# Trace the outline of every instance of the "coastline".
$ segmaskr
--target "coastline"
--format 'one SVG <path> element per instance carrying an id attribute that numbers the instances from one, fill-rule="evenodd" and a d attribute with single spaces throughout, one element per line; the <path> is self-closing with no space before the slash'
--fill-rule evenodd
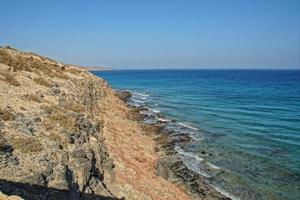
<path id="1" fill-rule="evenodd" d="M 156 171 L 157 175 L 172 183 L 173 183 L 184 189 L 185 192 L 193 199 L 220 199 L 227 200 L 236 198 L 212 185 L 205 179 L 206 174 L 196 172 L 191 169 L 182 161 L 181 156 L 178 150 L 178 146 L 182 146 L 195 141 L 193 137 L 187 133 L 176 134 L 174 138 L 174 132 L 166 129 L 167 123 L 172 120 L 165 119 L 160 116 L 159 112 L 143 106 L 136 106 L 129 103 L 128 102 L 132 96 L 131 91 L 116 91 L 117 96 L 125 103 L 129 109 L 129 119 L 138 122 L 145 134 L 151 138 L 155 143 L 155 151 L 159 159 L 156 166 Z M 145 120 L 150 117 L 160 119 L 153 123 L 145 123 Z M 196 128 L 177 122 L 179 125 L 194 129 Z M 216 166 L 212 166 L 212 168 L 217 168 Z M 184 154 L 183 150 L 181 154 Z"/>
<path id="2" fill-rule="evenodd" d="M 139 111 L 147 117 L 141 120 L 142 124 L 157 125 L 157 121 L 166 123 L 172 139 L 183 137 L 182 133 L 187 133 L 196 140 L 176 149 L 187 165 L 202 176 L 219 191 L 225 195 L 235 199 L 297 199 L 299 192 L 299 167 L 297 169 L 299 145 L 299 140 L 293 137 L 297 135 L 298 122 L 293 107 L 299 107 L 299 103 L 294 101 L 298 94 L 299 86 L 292 90 L 288 88 L 299 78 L 299 73 L 272 71 L 218 71 L 214 72 L 197 70 L 193 71 L 179 71 L 173 70 L 165 71 L 155 70 L 150 72 L 141 70 L 131 71 L 122 71 L 93 73 L 107 80 L 113 88 L 131 91 L 132 97 L 128 100 L 128 104 L 146 109 Z M 288 83 L 282 87 L 292 96 L 285 96 L 285 92 L 278 90 L 274 91 L 267 88 L 262 88 L 263 92 L 259 98 L 256 93 L 247 93 L 248 89 L 257 90 L 263 84 L 266 77 L 270 77 L 267 83 L 276 85 L 279 90 L 281 84 Z M 283 123 L 283 115 L 292 117 Z M 226 83 L 234 83 L 235 92 L 231 93 L 232 85 Z M 292 79 L 282 78 L 284 74 L 289 75 Z M 288 102 L 294 102 L 293 106 L 286 106 Z M 245 86 L 247 82 L 251 83 L 251 87 Z M 284 99 L 273 98 L 273 95 L 277 97 L 284 97 Z M 274 121 L 269 119 L 273 115 Z M 276 106 L 270 105 L 272 101 Z M 282 128 L 277 130 L 277 125 Z M 230 79 L 234 76 L 235 80 Z"/>
<path id="3" fill-rule="evenodd" d="M 131 94 L 127 92 L 119 94 L 110 87 L 106 81 L 85 70 L 70 65 L 66 65 L 47 58 L 9 48 L 0 48 L 0 85 L 0 179 L 0 191 L 7 195 L 17 195 L 25 199 L 75 199 L 79 200 L 94 199 L 110 199 L 149 200 L 154 199 L 169 200 L 212 199 L 225 199 L 227 198 L 211 188 L 201 177 L 184 166 L 175 150 L 174 144 L 191 142 L 192 138 L 187 135 L 174 137 L 163 129 L 165 123 L 162 119 L 160 124 L 150 125 L 140 123 L 146 113 L 141 115 L 140 110 L 125 104 L 121 99 L 125 100 L 130 98 Z"/>
<path id="4" fill-rule="evenodd" d="M 156 174 L 156 165 L 159 159 L 155 151 L 155 143 L 142 129 L 137 122 L 129 119 L 129 108 L 118 98 L 113 90 L 103 79 L 75 66 L 67 65 L 30 53 L 23 52 L 10 48 L 0 48 L 0 167 L 0 191 L 9 196 L 16 195 L 25 199 L 74 199 L 78 200 L 99 199 L 108 199 L 149 200 L 153 199 L 170 200 L 187 200 L 191 199 L 182 188 L 164 179 Z"/>
<path id="5" fill-rule="evenodd" d="M 109 190 L 117 196 L 127 199 L 161 199 L 188 200 L 192 199 L 186 192 L 183 187 L 169 181 L 160 176 L 158 176 L 156 168 L 159 158 L 158 154 L 155 150 L 156 144 L 152 137 L 143 129 L 139 122 L 132 119 L 132 109 L 121 100 L 115 91 L 111 90 L 102 101 L 102 113 L 101 115 L 104 120 L 103 123 L 103 134 L 104 142 L 112 159 L 114 160 L 114 184 L 109 186 Z"/>

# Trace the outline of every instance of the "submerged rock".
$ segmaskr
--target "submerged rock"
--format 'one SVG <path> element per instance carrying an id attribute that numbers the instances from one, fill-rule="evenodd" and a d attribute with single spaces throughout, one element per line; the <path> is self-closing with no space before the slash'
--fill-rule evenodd
<path id="1" fill-rule="evenodd" d="M 119 99 L 120 98 L 123 102 L 127 102 L 128 99 L 131 98 L 132 95 L 131 92 L 127 91 L 123 91 L 117 90 L 119 91 L 115 91 L 115 93 Z"/>

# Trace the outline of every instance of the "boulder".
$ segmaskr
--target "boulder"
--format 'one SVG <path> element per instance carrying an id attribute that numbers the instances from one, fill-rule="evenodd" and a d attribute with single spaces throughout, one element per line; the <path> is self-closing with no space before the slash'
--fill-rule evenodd
<path id="1" fill-rule="evenodd" d="M 165 161 L 160 160 L 159 162 L 158 160 L 157 167 L 157 175 L 162 177 L 167 180 L 169 176 L 168 170 L 165 163 L 163 162 Z"/>
<path id="2" fill-rule="evenodd" d="M 128 99 L 131 98 L 132 95 L 131 92 L 127 91 L 122 91 L 118 90 L 120 91 L 115 91 L 115 95 L 116 94 L 118 98 L 125 102 L 127 102 Z"/>

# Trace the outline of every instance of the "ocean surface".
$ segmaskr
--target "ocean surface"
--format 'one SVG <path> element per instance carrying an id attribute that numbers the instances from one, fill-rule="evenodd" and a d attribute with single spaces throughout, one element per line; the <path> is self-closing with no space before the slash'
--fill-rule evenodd
<path id="1" fill-rule="evenodd" d="M 167 120 L 176 120 L 177 124 L 188 131 L 197 141 L 177 150 L 184 156 L 184 161 L 189 167 L 207 178 L 214 188 L 236 199 L 300 199 L 300 71 L 277 70 L 115 70 L 111 71 L 92 72 L 103 78 L 115 89 L 130 90 L 133 94 L 131 104 L 147 106 Z"/>

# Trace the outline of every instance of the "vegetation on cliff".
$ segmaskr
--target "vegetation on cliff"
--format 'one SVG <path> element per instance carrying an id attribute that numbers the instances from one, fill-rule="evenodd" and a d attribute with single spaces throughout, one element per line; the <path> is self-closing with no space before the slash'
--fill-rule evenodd
<path id="1" fill-rule="evenodd" d="M 159 159 L 155 151 L 156 144 L 152 137 L 146 134 L 138 122 L 130 119 L 130 110 L 112 89 L 100 78 L 96 77 L 85 70 L 71 65 L 62 64 L 48 58 L 32 53 L 24 52 L 8 47 L 0 47 L 0 191 L 8 195 L 17 195 L 25 199 L 165 199 L 191 199 L 181 188 L 158 175 L 156 167 Z M 121 98 L 128 98 L 129 93 Z"/>
<path id="2" fill-rule="evenodd" d="M 0 179 L 0 191 L 17 194 L 26 199 L 55 199 L 58 195 L 60 199 L 80 199 L 86 193 L 99 197 L 116 198 L 108 189 L 104 177 L 113 176 L 113 161 L 108 155 L 106 147 L 102 141 L 102 125 L 99 116 L 94 115 L 100 108 L 98 100 L 105 95 L 106 84 L 103 80 L 93 77 L 83 70 L 78 69 L 69 65 L 64 65 L 43 57 L 30 53 L 21 52 L 11 48 L 0 48 L 0 86 L 0 124 Z M 56 190 L 46 190 L 42 193 L 34 187 L 55 188 Z"/>

